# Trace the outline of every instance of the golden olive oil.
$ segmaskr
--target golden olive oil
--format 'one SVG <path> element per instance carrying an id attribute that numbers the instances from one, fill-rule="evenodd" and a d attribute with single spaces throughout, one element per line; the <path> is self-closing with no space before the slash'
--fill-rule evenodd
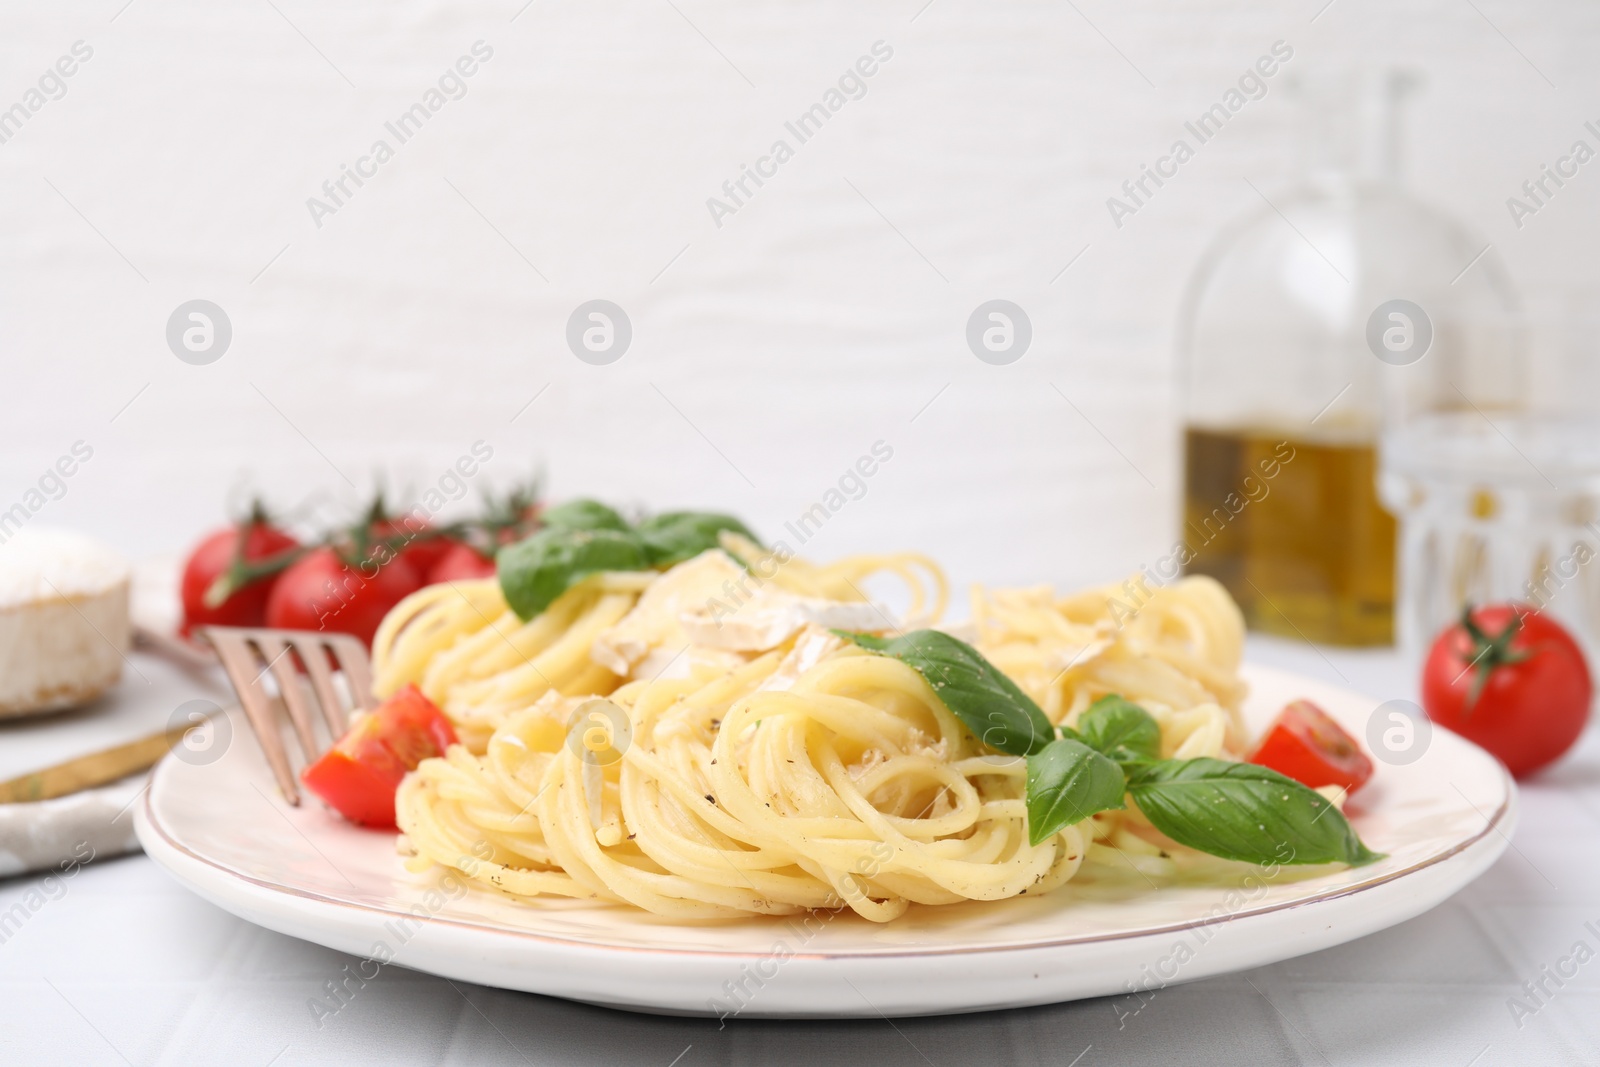
<path id="1" fill-rule="evenodd" d="M 1314 641 L 1345 645 L 1380 645 L 1393 643 L 1396 522 L 1376 499 L 1376 450 L 1373 443 L 1296 438 L 1267 431 L 1223 431 L 1190 427 L 1185 434 L 1185 573 L 1210 575 L 1220 581 L 1237 600 L 1251 629 Z"/>

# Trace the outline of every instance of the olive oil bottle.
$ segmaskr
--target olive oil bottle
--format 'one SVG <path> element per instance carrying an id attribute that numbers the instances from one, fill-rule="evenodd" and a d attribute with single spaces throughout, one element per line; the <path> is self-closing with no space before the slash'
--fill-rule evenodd
<path id="1" fill-rule="evenodd" d="M 1330 439 L 1312 440 L 1260 430 L 1232 431 L 1189 427 L 1185 441 L 1185 490 L 1183 539 L 1188 573 L 1211 575 L 1223 584 L 1238 602 L 1251 629 L 1331 644 L 1374 645 L 1392 642 L 1396 523 L 1376 498 L 1376 449 L 1371 441 Z"/>
<path id="2" fill-rule="evenodd" d="M 1344 646 L 1393 644 L 1398 529 L 1377 495 L 1380 470 L 1395 432 L 1434 412 L 1460 410 L 1488 418 L 1519 409 L 1526 379 L 1513 347 L 1517 302 L 1498 255 L 1478 236 L 1412 194 L 1400 183 L 1398 105 L 1416 82 L 1401 71 L 1297 71 L 1285 87 L 1298 104 L 1299 162 L 1287 185 L 1263 179 L 1250 212 L 1224 229 L 1197 266 L 1180 313 L 1177 346 L 1185 478 L 1181 560 L 1189 573 L 1213 575 L 1238 599 L 1251 629 Z"/>

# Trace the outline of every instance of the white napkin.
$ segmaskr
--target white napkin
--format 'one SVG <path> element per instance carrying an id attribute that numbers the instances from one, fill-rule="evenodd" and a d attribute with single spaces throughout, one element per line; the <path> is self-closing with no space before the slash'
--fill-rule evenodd
<path id="1" fill-rule="evenodd" d="M 133 830 L 133 809 L 149 777 L 143 772 L 110 785 L 44 801 L 0 805 L 0 879 L 33 870 L 60 869 L 137 850 L 139 846 Z"/>

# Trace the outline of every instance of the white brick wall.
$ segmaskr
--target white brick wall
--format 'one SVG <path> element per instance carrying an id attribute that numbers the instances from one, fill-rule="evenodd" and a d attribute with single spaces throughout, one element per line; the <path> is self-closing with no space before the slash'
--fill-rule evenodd
<path id="1" fill-rule="evenodd" d="M 1178 496 L 1171 346 L 1177 298 L 1200 251 L 1221 226 L 1282 177 L 1293 114 L 1279 89 L 1252 105 L 1118 232 L 1103 203 L 1278 38 L 1295 47 L 1294 67 L 1398 60 L 1428 74 L 1407 142 L 1413 185 L 1494 241 L 1525 293 L 1545 294 L 1591 286 L 1600 174 L 1584 173 L 1519 233 L 1503 201 L 1600 115 L 1600 9 L 1572 0 L 1358 2 L 1261 3 L 1157 4 L 1146 2 L 899 3 L 555 2 L 435 3 L 148 0 L 8 7 L 0 15 L 0 107 L 7 107 L 80 38 L 95 55 L 0 151 L 0 358 L 4 359 L 0 509 L 78 438 L 96 455 L 34 521 L 86 527 L 140 553 L 179 547 L 214 519 L 244 472 L 280 503 L 348 491 L 335 467 L 363 489 L 377 470 L 420 487 L 479 437 L 497 449 L 486 475 L 502 485 L 543 459 L 555 490 L 663 505 L 719 505 L 775 532 L 881 437 L 895 456 L 812 546 L 819 555 L 905 544 L 939 553 L 960 580 L 1077 582 L 1102 578 L 1156 556 L 1170 539 Z M 717 229 L 704 202 L 880 38 L 895 56 L 746 206 Z M 495 55 L 397 156 L 318 230 L 304 203 L 480 38 Z M 967 314 L 994 296 L 1022 304 L 1034 322 L 1034 348 L 1009 368 L 979 364 L 962 339 Z M 579 363 L 561 341 L 568 313 L 594 296 L 622 304 L 635 326 L 632 350 L 608 368 Z M 195 296 L 222 304 L 235 326 L 231 350 L 210 367 L 180 364 L 163 343 L 167 315 Z"/>

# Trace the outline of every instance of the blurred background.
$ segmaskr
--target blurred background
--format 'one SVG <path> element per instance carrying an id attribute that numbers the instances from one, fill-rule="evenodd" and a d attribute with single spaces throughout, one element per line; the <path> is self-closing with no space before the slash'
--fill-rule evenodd
<path id="1" fill-rule="evenodd" d="M 81 59 L 0 142 L 0 322 L 7 366 L 0 509 L 12 505 L 78 440 L 94 454 L 32 520 L 91 532 L 135 555 L 180 551 L 255 491 L 282 508 L 355 506 L 380 474 L 402 496 L 421 493 L 479 439 L 494 449 L 473 485 L 505 487 L 543 466 L 554 498 L 584 494 L 651 507 L 715 506 L 774 537 L 881 439 L 894 456 L 803 550 L 813 556 L 905 546 L 936 553 L 959 583 L 1097 583 L 1153 563 L 1170 550 L 1182 523 L 1184 395 L 1179 372 L 1180 310 L 1204 253 L 1235 220 L 1260 213 L 1294 185 L 1304 110 L 1288 81 L 1323 71 L 1400 67 L 1421 77 L 1401 112 L 1401 173 L 1415 195 L 1491 248 L 1524 308 L 1587 302 L 1599 270 L 1590 252 L 1600 195 L 1583 170 L 1533 215 L 1515 219 L 1506 201 L 1589 132 L 1600 10 L 1577 2 L 1240 3 L 1193 6 L 1106 2 L 818 4 L 337 3 L 109 0 L 105 4 L 12 8 L 0 39 L 0 108 L 23 103 L 63 56 Z M 608 366 L 575 359 L 565 335 L 575 308 L 595 298 L 615 302 L 632 325 L 630 346 Z M 204 366 L 179 361 L 167 342 L 168 318 L 190 300 L 213 301 L 232 325 L 227 350 Z M 967 319 L 991 299 L 1013 301 L 1032 324 L 1027 351 L 1005 366 L 974 358 Z M 1276 49 L 1292 56 L 1203 144 L 1185 129 Z M 876 69 L 804 143 L 786 129 L 877 48 Z M 1196 151 L 1129 214 L 1107 207 L 1181 138 Z M 439 106 L 403 143 L 387 128 L 476 50 L 475 73 L 446 81 Z M 723 190 L 782 138 L 794 152 L 736 202 Z M 373 174 L 334 199 L 323 188 L 358 166 Z M 381 138 L 393 158 L 361 164 Z"/>

